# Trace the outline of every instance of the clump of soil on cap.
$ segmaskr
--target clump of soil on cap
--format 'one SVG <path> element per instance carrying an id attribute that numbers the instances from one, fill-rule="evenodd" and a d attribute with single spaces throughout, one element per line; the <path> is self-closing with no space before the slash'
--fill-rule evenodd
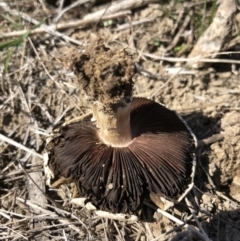
<path id="1" fill-rule="evenodd" d="M 86 92 L 88 100 L 105 104 L 105 108 L 109 107 L 108 111 L 110 111 L 114 104 L 117 109 L 123 99 L 128 99 L 128 102 L 130 102 L 132 95 L 133 83 L 132 79 L 136 72 L 135 63 L 134 65 L 133 55 L 129 53 L 127 49 L 124 48 L 120 49 L 106 47 L 103 40 L 99 39 L 87 47 L 81 54 L 79 53 L 72 57 L 70 66 L 74 71 L 77 77 L 80 88 Z"/>

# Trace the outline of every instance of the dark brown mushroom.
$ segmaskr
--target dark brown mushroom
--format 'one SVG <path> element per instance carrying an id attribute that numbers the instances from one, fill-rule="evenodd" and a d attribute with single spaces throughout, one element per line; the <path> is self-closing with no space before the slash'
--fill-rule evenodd
<path id="1" fill-rule="evenodd" d="M 114 212 L 122 212 L 137 215 L 142 206 L 144 199 L 149 199 L 151 193 L 157 196 L 179 201 L 190 188 L 193 182 L 195 163 L 195 141 L 194 137 L 189 129 L 176 113 L 153 101 L 143 98 L 132 98 L 132 79 L 136 71 L 132 56 L 124 50 L 117 52 L 105 47 L 101 42 L 89 47 L 83 54 L 73 60 L 73 67 L 79 81 L 80 86 L 84 89 L 89 99 L 93 104 L 93 120 L 87 120 L 65 126 L 60 129 L 60 133 L 48 145 L 49 158 L 48 166 L 55 177 L 71 178 L 76 184 L 80 195 L 86 198 L 99 209 Z"/>

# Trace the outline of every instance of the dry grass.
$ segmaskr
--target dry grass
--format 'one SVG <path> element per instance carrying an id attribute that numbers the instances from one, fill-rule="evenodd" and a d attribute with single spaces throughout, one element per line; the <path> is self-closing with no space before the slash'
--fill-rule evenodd
<path id="1" fill-rule="evenodd" d="M 114 9 L 107 0 L 105 4 L 93 5 L 93 1 L 69 1 L 74 5 L 63 6 L 67 1 L 60 0 L 57 8 L 41 0 L 31 1 L 27 0 L 17 1 L 11 0 L 0 4 L 1 21 L 0 38 L 0 158 L 0 240 L 133 240 L 137 241 L 150 240 L 235 240 L 240 234 L 239 221 L 239 197 L 231 194 L 233 178 L 240 175 L 239 164 L 239 119 L 234 122 L 227 121 L 229 127 L 234 128 L 234 138 L 230 129 L 221 129 L 221 119 L 228 113 L 235 113 L 239 111 L 239 47 L 239 12 L 235 14 L 228 40 L 222 44 L 221 50 L 225 57 L 218 55 L 218 59 L 209 59 L 214 53 L 200 57 L 203 63 L 214 62 L 213 66 L 204 65 L 203 70 L 191 69 L 191 64 L 184 65 L 180 62 L 191 62 L 187 57 L 199 37 L 199 33 L 208 27 L 217 9 L 214 1 L 185 1 L 171 1 L 160 5 L 158 1 L 121 1 Z M 70 203 L 73 186 L 65 185 L 55 190 L 46 187 L 43 172 L 43 152 L 46 138 L 54 127 L 72 118 L 88 112 L 89 105 L 83 93 L 78 88 L 73 75 L 63 64 L 63 59 L 74 45 L 84 46 L 97 37 L 103 37 L 108 45 L 131 46 L 141 67 L 141 73 L 136 77 L 135 90 L 136 95 L 153 98 L 180 112 L 193 129 L 199 139 L 203 139 L 198 150 L 198 155 L 201 160 L 196 180 L 196 187 L 189 197 L 188 204 L 184 203 L 171 210 L 171 214 L 163 212 L 154 214 L 155 222 L 135 222 L 119 221 L 98 217 L 93 211 L 77 208 Z M 209 164 L 213 157 L 217 159 L 222 153 L 221 148 L 227 153 L 225 159 L 226 163 L 233 161 L 232 170 L 232 177 L 225 181 L 221 179 L 225 170 L 215 171 Z M 208 145 L 216 142 L 217 146 L 206 147 L 206 141 Z M 204 139 L 213 135 L 222 135 L 211 139 Z M 236 193 L 240 190 L 236 183 Z M 136 2 L 144 7 L 135 6 Z M 154 210 L 149 207 L 150 213 Z"/>

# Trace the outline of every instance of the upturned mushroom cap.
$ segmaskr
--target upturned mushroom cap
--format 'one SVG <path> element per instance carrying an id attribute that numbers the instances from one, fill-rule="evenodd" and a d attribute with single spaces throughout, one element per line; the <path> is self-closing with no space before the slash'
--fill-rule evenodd
<path id="1" fill-rule="evenodd" d="M 84 90 L 89 100 L 92 104 L 92 121 L 84 121 L 64 126 L 57 135 L 47 146 L 49 154 L 48 167 L 55 178 L 63 177 L 67 179 L 72 178 L 77 185 L 80 195 L 87 198 L 93 205 L 102 210 L 113 212 L 122 212 L 132 214 L 138 214 L 144 200 L 153 197 L 164 197 L 175 200 L 180 200 L 192 186 L 195 167 L 195 139 L 188 128 L 176 113 L 153 101 L 143 98 L 132 98 L 133 77 L 136 72 L 133 57 L 126 49 L 115 50 L 104 46 L 101 40 L 89 46 L 83 53 L 72 56 L 72 66 L 81 89 Z"/>
<path id="2" fill-rule="evenodd" d="M 54 144 L 49 161 L 49 166 L 56 176 L 72 177 L 76 183 L 81 196 L 87 197 L 93 204 L 100 209 L 115 212 L 126 212 L 132 214 L 136 214 L 141 209 L 144 199 L 149 199 L 149 194 L 152 193 L 175 200 L 179 200 L 192 183 L 195 163 L 194 151 L 195 149 L 195 141 L 193 136 L 189 130 L 176 113 L 153 101 L 143 98 L 134 98 L 131 104 L 130 120 L 131 132 L 133 140 L 127 147 L 118 148 L 109 146 L 101 142 L 98 133 L 98 128 L 90 121 L 85 121 L 65 126 L 61 131 L 60 135 L 53 140 Z"/>

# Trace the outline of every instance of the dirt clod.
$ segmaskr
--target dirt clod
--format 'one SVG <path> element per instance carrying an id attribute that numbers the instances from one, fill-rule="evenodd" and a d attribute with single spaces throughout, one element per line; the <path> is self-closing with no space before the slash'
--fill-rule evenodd
<path id="1" fill-rule="evenodd" d="M 132 96 L 133 86 L 133 77 L 136 73 L 136 70 L 132 53 L 128 53 L 128 50 L 124 48 L 118 49 L 105 46 L 103 39 L 99 39 L 92 43 L 81 53 L 75 54 L 71 59 L 71 66 L 77 77 L 79 85 L 86 93 L 88 100 L 92 102 L 96 102 L 98 101 L 110 107 L 109 109 L 114 106 L 119 107 L 119 103 L 124 99 L 128 99 L 126 104 L 130 102 Z"/>

